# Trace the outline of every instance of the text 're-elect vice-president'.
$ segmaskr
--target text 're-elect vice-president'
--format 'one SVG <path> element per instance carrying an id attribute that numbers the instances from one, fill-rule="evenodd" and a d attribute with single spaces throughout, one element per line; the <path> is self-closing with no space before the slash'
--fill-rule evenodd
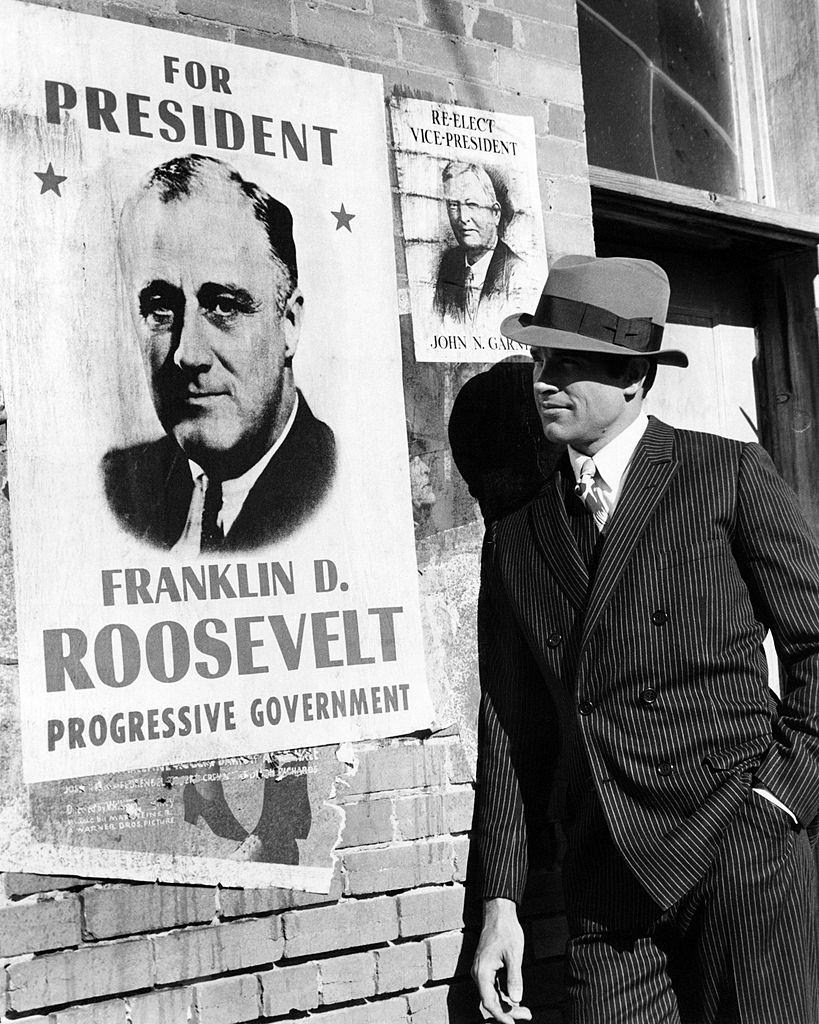
<path id="1" fill-rule="evenodd" d="M 332 430 L 315 417 L 296 386 L 292 366 L 300 334 L 304 304 L 300 290 L 290 209 L 225 164 L 209 157 L 192 155 L 167 162 L 153 170 L 140 190 L 125 203 L 120 223 L 119 254 L 129 304 L 155 410 L 167 437 L 156 441 L 108 452 L 102 464 L 108 502 L 123 527 L 150 544 L 193 559 L 202 552 L 251 550 L 288 536 L 312 515 L 330 490 L 335 470 L 335 442 Z"/>
<path id="2" fill-rule="evenodd" d="M 538 496 L 490 525 L 484 555 L 479 621 L 482 696 L 475 840 L 480 854 L 484 925 L 473 969 L 486 1010 L 499 1022 L 530 1018 L 520 1002 L 523 937 L 515 914 L 526 881 L 528 844 L 549 817 L 562 819 L 567 845 L 562 876 L 570 936 L 567 949 L 568 985 L 573 1023 L 814 1024 L 819 1018 L 816 875 L 811 846 L 819 809 L 819 550 L 795 498 L 761 446 L 672 427 L 643 413 L 643 400 L 660 362 L 686 366 L 685 354 L 660 347 L 670 291 L 664 271 L 648 260 L 563 257 L 553 265 L 536 312 L 506 318 L 503 333 L 532 347 L 535 401 L 546 440 L 568 446 Z M 771 691 L 763 641 L 770 630 L 782 665 L 781 699 Z M 503 1001 L 493 984 L 504 967 L 509 998 Z"/>

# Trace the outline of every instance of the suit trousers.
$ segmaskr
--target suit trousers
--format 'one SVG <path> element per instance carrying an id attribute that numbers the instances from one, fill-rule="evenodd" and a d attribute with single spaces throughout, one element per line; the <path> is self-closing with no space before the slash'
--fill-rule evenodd
<path id="1" fill-rule="evenodd" d="M 817 1024 L 819 1020 L 819 943 L 816 870 L 809 839 L 787 814 L 751 789 L 750 776 L 747 800 L 726 827 L 717 855 L 699 884 L 666 911 L 642 888 L 612 841 L 596 794 L 590 783 L 577 803 L 567 828 L 567 849 L 563 874 L 570 938 L 566 952 L 572 1024 Z"/>

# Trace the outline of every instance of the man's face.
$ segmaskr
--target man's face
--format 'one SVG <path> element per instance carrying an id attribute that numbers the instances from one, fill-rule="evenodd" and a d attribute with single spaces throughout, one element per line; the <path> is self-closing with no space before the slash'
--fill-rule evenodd
<path id="1" fill-rule="evenodd" d="M 267 237 L 247 201 L 231 187 L 215 185 L 198 194 L 165 204 L 153 192 L 139 199 L 123 229 L 122 260 L 129 300 L 156 412 L 162 424 L 189 457 L 209 471 L 228 478 L 242 474 L 260 458 L 282 430 L 292 409 L 294 391 L 291 369 L 286 364 L 296 350 L 301 318 L 301 298 L 297 291 L 284 304 L 282 275 L 271 259 Z"/>
<path id="2" fill-rule="evenodd" d="M 458 245 L 469 253 L 480 254 L 495 248 L 500 217 L 500 207 L 496 200 L 492 202 L 473 174 L 465 173 L 456 176 L 445 183 L 445 199 L 450 223 Z"/>
<path id="3" fill-rule="evenodd" d="M 591 455 L 619 433 L 635 416 L 641 407 L 642 394 L 639 382 L 634 382 L 629 360 L 624 357 L 618 364 L 604 357 L 568 350 L 532 347 L 531 354 L 534 361 L 533 376 L 534 397 L 546 439 L 557 444 L 567 444 L 578 450 Z"/>

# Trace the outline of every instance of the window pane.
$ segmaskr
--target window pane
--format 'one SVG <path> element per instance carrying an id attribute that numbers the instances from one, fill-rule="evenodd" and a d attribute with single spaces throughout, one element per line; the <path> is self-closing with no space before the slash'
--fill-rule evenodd
<path id="1" fill-rule="evenodd" d="M 578 0 L 579 28 L 589 159 L 592 164 L 730 195 L 738 195 L 739 178 L 734 127 L 729 46 L 724 0 Z"/>

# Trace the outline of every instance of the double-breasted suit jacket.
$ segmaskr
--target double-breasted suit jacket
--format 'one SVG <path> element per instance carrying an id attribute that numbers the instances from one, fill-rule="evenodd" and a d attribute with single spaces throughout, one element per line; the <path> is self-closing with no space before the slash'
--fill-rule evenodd
<path id="1" fill-rule="evenodd" d="M 527 842 L 551 809 L 549 804 L 569 759 L 569 788 L 593 784 L 615 843 L 642 885 L 661 906 L 670 907 L 704 875 L 724 829 L 747 796 L 753 778 L 783 801 L 807 828 L 819 810 L 819 553 L 795 499 L 760 446 L 672 428 L 653 418 L 637 448 L 591 579 L 568 523 L 560 466 L 538 498 L 490 527 L 485 548 L 479 616 L 482 697 L 479 748 L 478 842 L 483 871 L 483 895 L 520 899 L 527 869 Z M 771 696 L 762 641 L 770 628 L 784 669 L 781 704 Z"/>

